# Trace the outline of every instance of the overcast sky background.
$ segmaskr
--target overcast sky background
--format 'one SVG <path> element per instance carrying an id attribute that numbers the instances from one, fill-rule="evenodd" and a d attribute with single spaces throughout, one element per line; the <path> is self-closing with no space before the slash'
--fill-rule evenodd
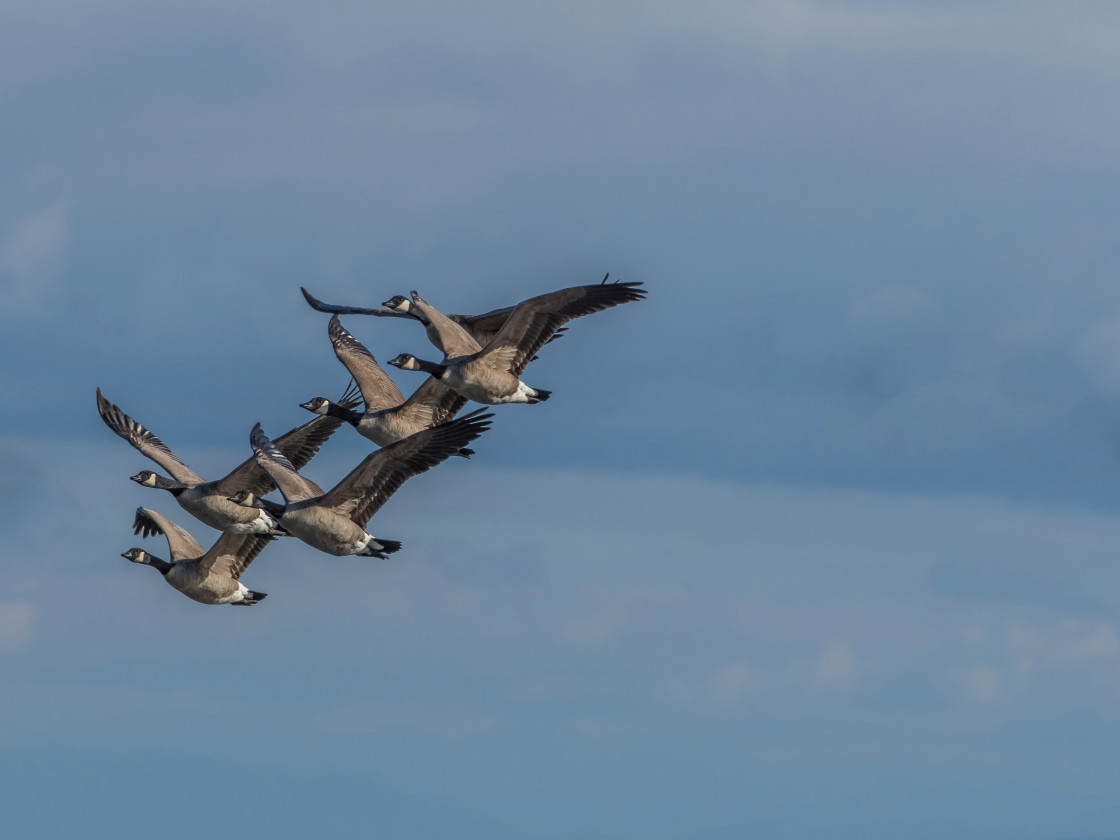
<path id="1" fill-rule="evenodd" d="M 1120 837 L 1120 570 L 1120 157 L 1120 8 L 1088 2 L 636 2 L 379 4 L 55 2 L 0 2 L 0 389 L 0 508 L 5 578 L 0 594 L 0 796 L 7 836 L 342 836 L 534 838 L 1115 840 Z M 414 288 L 445 312 L 478 313 L 564 286 L 596 282 L 606 274 L 647 284 L 650 299 L 579 320 L 527 370 L 526 381 L 555 392 L 547 405 L 502 407 L 476 454 L 407 483 L 371 529 L 405 544 L 390 561 L 325 557 L 293 541 L 269 546 L 244 577 L 270 598 L 250 611 L 198 605 L 123 558 L 136 505 L 166 512 L 209 546 L 216 534 L 128 476 L 152 465 L 105 428 L 95 410 L 95 386 L 153 431 L 198 473 L 218 478 L 246 457 L 253 422 L 274 436 L 309 418 L 297 403 L 342 392 L 347 378 L 299 285 L 332 302 L 371 306 Z M 431 349 L 415 324 L 349 316 L 342 321 L 379 359 Z M 329 487 L 370 450 L 365 440 L 342 428 L 306 472 Z M 392 371 L 406 393 L 422 380 Z"/>

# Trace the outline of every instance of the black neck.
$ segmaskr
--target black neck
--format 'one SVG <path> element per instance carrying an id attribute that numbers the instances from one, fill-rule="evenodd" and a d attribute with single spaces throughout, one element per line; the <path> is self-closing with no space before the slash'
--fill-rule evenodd
<path id="1" fill-rule="evenodd" d="M 148 554 L 148 561 L 153 567 L 160 571 L 161 574 L 166 575 L 171 569 L 173 564 L 156 557 Z"/>
<path id="2" fill-rule="evenodd" d="M 155 478 L 154 488 L 168 490 L 175 496 L 187 489 L 187 486 L 181 482 L 166 478 L 157 474 Z"/>
<path id="3" fill-rule="evenodd" d="M 262 510 L 271 515 L 277 517 L 282 516 L 286 509 L 286 505 L 279 504 L 270 500 L 258 497 L 256 500 L 259 504 Z"/>
<path id="4" fill-rule="evenodd" d="M 420 370 L 428 373 L 436 378 L 440 378 L 446 370 L 446 366 L 423 360 L 417 359 L 417 364 Z"/>
<path id="5" fill-rule="evenodd" d="M 359 413 L 332 402 L 327 404 L 327 415 L 339 418 L 353 425 L 357 425 L 363 415 Z"/>

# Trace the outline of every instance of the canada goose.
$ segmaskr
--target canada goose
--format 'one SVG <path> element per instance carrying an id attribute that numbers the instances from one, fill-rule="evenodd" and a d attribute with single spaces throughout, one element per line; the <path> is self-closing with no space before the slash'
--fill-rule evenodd
<path id="1" fill-rule="evenodd" d="M 301 287 L 301 291 L 309 305 L 318 311 L 335 314 L 355 314 L 414 319 L 424 325 L 429 339 L 441 352 L 445 352 L 438 332 L 423 313 L 412 307 L 408 299 L 398 296 L 386 302 L 379 308 L 365 308 L 327 304 L 311 295 L 305 288 Z M 446 317 L 463 327 L 481 346 L 485 346 L 498 332 L 516 307 L 512 306 L 493 310 L 480 315 L 468 316 L 451 314 Z M 565 328 L 559 328 L 548 340 L 548 342 L 560 337 Z"/>
<path id="2" fill-rule="evenodd" d="M 366 409 L 364 413 L 342 407 L 321 396 L 301 404 L 302 408 L 320 415 L 337 417 L 351 424 L 359 433 L 379 446 L 385 446 L 451 419 L 468 401 L 431 376 L 406 400 L 394 382 L 387 376 L 368 349 L 342 326 L 337 315 L 332 315 L 327 328 L 336 356 L 347 368 L 360 390 Z M 457 454 L 468 458 L 474 451 L 463 448 Z"/>
<path id="3" fill-rule="evenodd" d="M 252 430 L 250 440 L 256 460 L 275 482 L 286 502 L 283 506 L 260 498 L 246 489 L 229 497 L 229 501 L 250 508 L 265 510 L 277 518 L 282 528 L 317 549 L 336 556 L 357 555 L 384 558 L 400 548 L 400 542 L 372 537 L 365 529 L 370 519 L 407 479 L 429 469 L 457 452 L 489 428 L 492 414 L 481 414 L 481 409 L 463 417 L 419 432 L 374 452 L 327 493 L 299 473 L 292 464 L 264 434 L 258 422 Z"/>
<path id="4" fill-rule="evenodd" d="M 274 519 L 265 511 L 251 511 L 227 501 L 231 494 L 245 488 L 260 496 L 271 491 L 274 485 L 271 479 L 251 457 L 219 481 L 208 482 L 184 465 L 160 439 L 105 398 L 97 388 L 97 401 L 99 413 L 108 427 L 143 454 L 164 468 L 174 478 L 170 479 L 149 470 L 144 470 L 130 478 L 142 486 L 169 490 L 181 507 L 209 526 L 231 533 L 281 534 Z M 278 438 L 275 445 L 295 464 L 303 467 L 341 424 L 341 419 L 334 417 L 318 417 Z M 347 408 L 357 404 L 357 399 L 342 401 Z"/>
<path id="5" fill-rule="evenodd" d="M 438 332 L 445 354 L 442 364 L 424 361 L 410 354 L 401 354 L 387 363 L 402 369 L 426 371 L 462 396 L 486 404 L 535 403 L 548 399 L 552 392 L 533 388 L 520 381 L 519 376 L 538 350 L 557 329 L 570 320 L 627 302 L 644 299 L 646 292 L 638 282 L 607 284 L 605 277 L 603 283 L 570 288 L 529 299 L 518 305 L 498 333 L 484 348 L 462 327 L 425 302 L 413 290 L 410 311 L 416 309 L 422 312 Z"/>
<path id="6" fill-rule="evenodd" d="M 157 533 L 165 535 L 173 562 L 164 561 L 135 546 L 121 555 L 128 560 L 157 568 L 169 584 L 193 600 L 206 604 L 254 605 L 267 595 L 247 589 L 239 580 L 240 576 L 272 537 L 261 535 L 223 533 L 207 552 L 184 528 L 152 510 L 139 507 L 134 522 L 134 533 L 147 537 Z"/>

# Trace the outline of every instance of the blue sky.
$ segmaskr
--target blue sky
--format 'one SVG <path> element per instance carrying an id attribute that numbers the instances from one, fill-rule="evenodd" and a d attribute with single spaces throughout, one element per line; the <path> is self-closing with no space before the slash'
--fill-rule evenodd
<path id="1" fill-rule="evenodd" d="M 1119 11 L 1102 4 L 813 2 L 368 4 L 5 3 L 0 14 L 0 339 L 3 343 L 0 511 L 7 581 L 0 595 L 0 801 L 11 836 L 166 837 L 354 835 L 514 838 L 941 838 L 1120 839 L 1115 742 L 1120 735 L 1120 517 L 1120 286 L 1117 282 Z M 328 301 L 371 306 L 414 288 L 445 312 L 481 312 L 564 286 L 596 282 L 606 273 L 647 284 L 650 299 L 580 320 L 527 370 L 527 382 L 555 392 L 547 405 L 503 407 L 471 462 L 449 463 L 409 483 L 377 516 L 375 532 L 405 543 L 390 561 L 328 557 L 291 542 L 269 546 L 244 577 L 270 598 L 252 611 L 199 606 L 118 555 L 139 541 L 128 527 L 138 504 L 169 514 L 208 545 L 214 533 L 127 476 L 151 465 L 105 428 L 95 410 L 95 386 L 159 435 L 198 473 L 217 478 L 245 458 L 254 421 L 274 436 L 309 418 L 298 403 L 346 387 L 320 315 L 303 304 L 299 285 Z M 350 317 L 342 321 L 380 360 L 429 347 L 415 324 Z M 305 472 L 328 487 L 368 452 L 368 442 L 343 428 Z M 184 790 L 217 813 L 187 811 L 174 798 Z"/>

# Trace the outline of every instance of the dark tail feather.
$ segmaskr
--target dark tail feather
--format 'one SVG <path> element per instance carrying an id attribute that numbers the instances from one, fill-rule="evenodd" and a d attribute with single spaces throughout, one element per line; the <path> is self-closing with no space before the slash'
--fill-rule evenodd
<path id="1" fill-rule="evenodd" d="M 249 591 L 244 600 L 235 603 L 232 605 L 243 605 L 247 606 L 255 604 L 267 597 L 267 593 L 262 593 L 253 591 Z"/>
<path id="2" fill-rule="evenodd" d="M 476 454 L 474 450 L 467 448 L 463 448 L 454 454 L 458 456 L 469 459 L 472 455 Z"/>
<path id="3" fill-rule="evenodd" d="M 375 538 L 376 542 L 381 545 L 380 553 L 389 554 L 394 553 L 400 550 L 402 544 L 398 541 L 379 538 Z"/>
<path id="4" fill-rule="evenodd" d="M 535 393 L 534 396 L 529 399 L 529 404 L 534 404 L 538 402 L 546 401 L 551 396 L 552 392 L 548 390 L 538 389 L 534 389 Z"/>

